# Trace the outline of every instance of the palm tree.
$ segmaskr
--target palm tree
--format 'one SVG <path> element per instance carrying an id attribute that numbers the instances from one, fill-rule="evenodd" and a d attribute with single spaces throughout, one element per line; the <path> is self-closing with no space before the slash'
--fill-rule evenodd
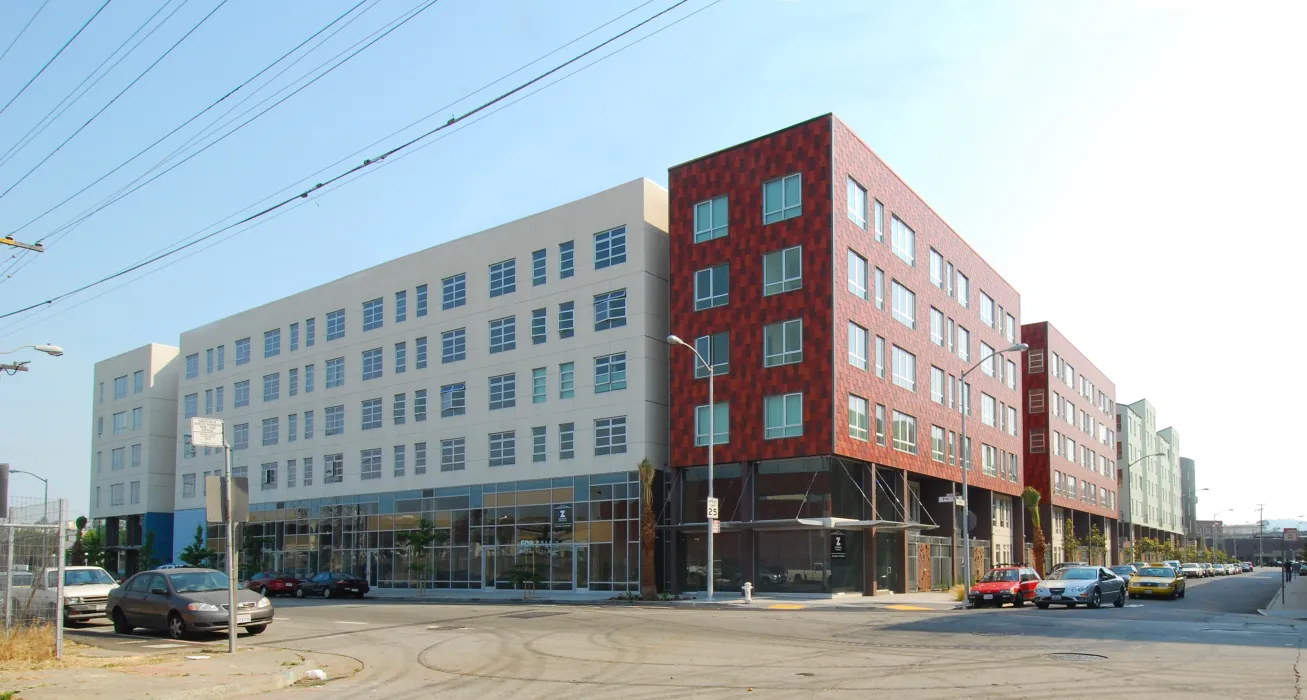
<path id="1" fill-rule="evenodd" d="M 1026 509 L 1030 514 L 1034 532 L 1033 553 L 1035 561 L 1034 566 L 1041 576 L 1045 574 L 1044 567 L 1046 548 L 1046 542 L 1041 523 L 1039 509 L 1041 497 L 1038 491 L 1028 485 L 1022 493 L 1022 499 Z"/>
<path id="2" fill-rule="evenodd" d="M 654 466 L 646 457 L 638 465 L 641 484 L 641 534 L 640 538 L 641 550 L 641 599 L 652 600 L 657 596 L 655 576 L 655 528 L 653 506 L 653 484 L 656 472 Z"/>

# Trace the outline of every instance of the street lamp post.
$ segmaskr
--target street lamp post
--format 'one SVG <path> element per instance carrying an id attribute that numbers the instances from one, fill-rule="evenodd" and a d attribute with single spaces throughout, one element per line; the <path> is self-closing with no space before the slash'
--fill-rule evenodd
<path id="1" fill-rule="evenodd" d="M 21 346 L 8 351 L 0 351 L 0 355 L 13 353 L 23 349 L 32 349 L 56 357 L 62 356 L 65 352 L 60 346 L 44 344 L 42 345 L 31 345 Z M 12 363 L 0 363 L 0 371 L 12 375 L 18 372 L 27 372 L 27 361 Z"/>
<path id="2" fill-rule="evenodd" d="M 48 521 L 48 479 L 31 472 L 18 469 L 11 469 L 9 474 L 26 474 L 43 481 L 43 509 L 41 522 Z M 42 547 L 43 551 L 42 560 L 42 566 L 48 565 L 47 559 L 48 555 L 45 538 L 42 538 Z"/>
<path id="3" fill-rule="evenodd" d="M 962 496 L 963 520 L 962 524 L 964 551 L 963 562 L 964 586 L 969 592 L 971 584 L 971 558 L 969 532 L 967 517 L 968 509 L 970 451 L 967 447 L 966 423 L 969 407 L 970 393 L 967 389 L 966 379 L 969 374 L 992 358 L 1008 352 L 1025 352 L 1029 346 L 1023 342 L 1005 349 L 993 352 L 965 371 L 961 373 L 959 390 L 961 410 L 961 423 L 959 452 L 962 456 L 961 462 L 962 472 Z"/>
<path id="4" fill-rule="evenodd" d="M 696 349 L 675 335 L 667 335 L 667 342 L 671 345 L 680 345 L 690 350 L 698 360 L 707 368 L 709 393 L 708 398 L 708 472 L 707 476 L 708 488 L 707 498 L 710 503 L 714 498 L 714 471 L 715 421 L 714 384 L 715 369 L 713 365 L 705 360 Z M 708 517 L 706 548 L 706 585 L 707 599 L 712 602 L 714 595 L 715 572 L 714 561 L 714 528 L 715 518 Z"/>

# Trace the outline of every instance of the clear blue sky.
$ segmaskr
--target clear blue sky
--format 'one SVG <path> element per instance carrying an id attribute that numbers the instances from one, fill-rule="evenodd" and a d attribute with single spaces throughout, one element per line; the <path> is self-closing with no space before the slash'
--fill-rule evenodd
<path id="1" fill-rule="evenodd" d="M 50 341 L 68 349 L 62 359 L 21 353 L 5 359 L 32 359 L 31 373 L 0 379 L 0 461 L 52 476 L 52 495 L 70 498 L 74 514 L 86 512 L 94 362 L 152 341 L 175 344 L 181 331 L 410 252 L 643 176 L 665 184 L 668 166 L 824 112 L 837 112 L 1022 293 L 1024 321 L 1050 319 L 1116 382 L 1119 401 L 1153 400 L 1161 423 L 1181 430 L 1183 454 L 1198 460 L 1201 518 L 1228 507 L 1227 521 L 1251 521 L 1254 503 L 1267 502 L 1267 517 L 1307 515 L 1302 457 L 1291 449 L 1290 407 L 1303 382 L 1292 378 L 1301 305 L 1296 269 L 1303 257 L 1304 134 L 1302 4 L 1257 3 L 1254 8 L 1171 0 L 1128 2 L 886 2 L 867 0 L 722 0 L 719 4 L 495 116 L 240 236 L 74 309 L 89 294 L 0 327 L 0 349 Z M 230 139 L 86 222 L 0 288 L 0 314 L 101 276 L 268 196 L 642 2 L 445 0 Z M 357 0 L 232 1 L 30 179 L 0 200 L 0 223 L 6 232 L 57 202 L 179 123 L 329 21 Z M 116 0 L 0 119 L 1 154 L 163 2 Z M 219 1 L 189 0 L 174 18 L 0 172 L 0 191 L 53 148 Z M 0 98 L 7 100 L 99 5 L 98 0 L 53 1 L 0 64 Z M 281 79 L 278 86 L 412 7 L 417 0 L 384 0 Z M 53 229 L 156 162 L 157 151 L 18 236 L 29 240 Z M 35 10 L 40 0 L 0 2 L 0 51 Z M 17 475 L 12 493 L 39 497 L 39 481 Z M 657 0 L 630 17 L 642 17 L 672 2 Z M 693 0 L 668 20 L 710 3 Z"/>

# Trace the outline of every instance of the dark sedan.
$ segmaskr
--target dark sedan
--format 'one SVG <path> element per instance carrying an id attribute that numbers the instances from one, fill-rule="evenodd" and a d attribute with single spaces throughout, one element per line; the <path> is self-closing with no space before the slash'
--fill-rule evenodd
<path id="1" fill-rule="evenodd" d="M 181 639 L 194 632 L 226 630 L 228 626 L 229 578 L 223 573 L 212 569 L 190 568 L 177 568 L 163 571 L 148 571 L 136 574 L 109 593 L 105 614 L 113 621 L 115 633 L 128 634 L 139 627 L 166 631 L 171 638 Z M 274 616 L 272 605 L 266 597 L 253 591 L 237 589 L 237 625 L 252 634 L 262 633 L 272 621 Z"/>
<path id="2" fill-rule="evenodd" d="M 271 596 L 280 594 L 291 595 L 296 593 L 300 585 L 300 579 L 287 573 L 267 572 L 261 572 L 253 575 L 245 584 L 246 588 L 266 596 Z"/>
<path id="3" fill-rule="evenodd" d="M 367 581 L 357 576 L 342 573 L 320 572 L 309 579 L 301 582 L 295 594 L 299 598 L 316 595 L 326 598 L 351 596 L 362 599 L 369 590 L 369 585 Z"/>

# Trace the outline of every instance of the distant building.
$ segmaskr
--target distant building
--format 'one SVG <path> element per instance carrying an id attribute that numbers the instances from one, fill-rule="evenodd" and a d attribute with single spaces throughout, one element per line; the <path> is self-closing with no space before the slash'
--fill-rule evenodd
<path id="1" fill-rule="evenodd" d="M 1117 404 L 1117 446 L 1118 462 L 1121 467 L 1121 523 L 1117 531 L 1122 545 L 1143 538 L 1165 540 L 1179 544 L 1183 531 L 1179 459 L 1179 433 L 1174 427 L 1156 431 L 1156 410 L 1146 399 L 1130 404 Z"/>
<path id="2" fill-rule="evenodd" d="M 1197 538 L 1196 529 L 1197 500 L 1196 473 L 1194 460 L 1182 456 L 1179 461 L 1182 497 L 1182 521 L 1184 534 L 1188 538 Z"/>

